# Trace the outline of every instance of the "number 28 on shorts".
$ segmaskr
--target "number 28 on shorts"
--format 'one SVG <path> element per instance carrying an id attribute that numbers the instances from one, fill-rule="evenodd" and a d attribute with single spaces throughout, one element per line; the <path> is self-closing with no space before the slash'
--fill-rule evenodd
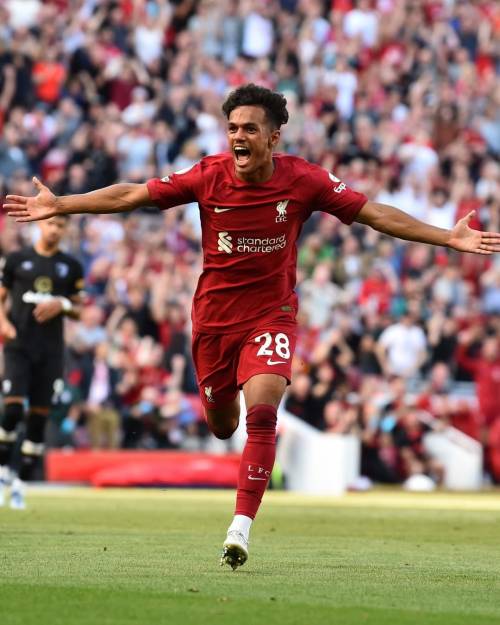
<path id="1" fill-rule="evenodd" d="M 257 352 L 257 356 L 266 359 L 266 364 L 270 366 L 288 363 L 291 354 L 290 349 L 290 342 L 288 336 L 284 333 L 280 332 L 273 336 L 269 331 L 254 338 L 254 342 L 261 345 L 260 346 Z"/>

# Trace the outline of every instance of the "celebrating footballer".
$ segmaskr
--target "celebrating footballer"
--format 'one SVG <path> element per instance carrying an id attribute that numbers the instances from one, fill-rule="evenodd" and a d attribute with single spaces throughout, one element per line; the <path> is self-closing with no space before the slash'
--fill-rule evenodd
<path id="1" fill-rule="evenodd" d="M 196 201 L 199 205 L 202 227 L 203 269 L 194 298 L 192 311 L 193 329 L 192 349 L 200 393 L 209 427 L 218 438 L 228 439 L 239 425 L 239 389 L 243 390 L 247 411 L 246 423 L 248 438 L 241 457 L 234 518 L 227 532 L 221 562 L 235 569 L 247 560 L 249 533 L 271 474 L 275 458 L 277 410 L 291 376 L 291 365 L 296 339 L 297 296 L 294 291 L 296 271 L 296 245 L 302 226 L 314 210 L 329 213 L 346 224 L 362 223 L 393 237 L 447 247 L 460 251 L 487 255 L 500 251 L 500 234 L 473 230 L 468 225 L 473 213 L 459 220 L 452 230 L 437 228 L 419 221 L 393 207 L 370 201 L 362 194 L 350 189 L 332 173 L 295 156 L 276 153 L 282 127 L 288 120 L 285 97 L 260 86 L 249 84 L 237 89 L 228 96 L 222 108 L 227 120 L 228 153 L 204 157 L 192 167 L 142 184 L 116 184 L 90 193 L 58 197 L 35 178 L 38 195 L 31 197 L 8 195 L 5 207 L 19 223 L 77 213 L 111 213 L 128 211 L 154 203 L 161 209 Z"/>

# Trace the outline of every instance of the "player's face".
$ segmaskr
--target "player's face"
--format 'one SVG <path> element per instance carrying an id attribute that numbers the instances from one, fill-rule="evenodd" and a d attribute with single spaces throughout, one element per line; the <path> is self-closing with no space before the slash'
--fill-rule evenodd
<path id="1" fill-rule="evenodd" d="M 265 110 L 259 106 L 241 106 L 234 109 L 229 115 L 227 131 L 229 144 L 233 157 L 236 174 L 239 179 L 255 182 L 262 182 L 268 179 L 272 174 L 273 169 L 272 152 L 279 140 L 280 134 L 279 129 L 273 129 L 266 116 Z"/>
<path id="2" fill-rule="evenodd" d="M 44 244 L 48 247 L 57 247 L 65 233 L 67 221 L 65 218 L 57 217 L 53 217 L 38 223 L 41 233 L 41 238 Z"/>

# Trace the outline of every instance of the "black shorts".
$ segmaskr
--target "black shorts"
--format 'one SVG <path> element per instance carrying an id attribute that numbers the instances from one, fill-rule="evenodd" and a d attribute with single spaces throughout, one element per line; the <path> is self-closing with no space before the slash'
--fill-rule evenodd
<path id="1" fill-rule="evenodd" d="M 31 407 L 49 407 L 63 390 L 64 386 L 63 377 L 63 352 L 46 351 L 38 349 L 34 351 L 19 347 L 11 347 L 7 345 L 4 349 L 4 376 L 2 387 L 4 397 L 22 397 L 27 399 Z"/>

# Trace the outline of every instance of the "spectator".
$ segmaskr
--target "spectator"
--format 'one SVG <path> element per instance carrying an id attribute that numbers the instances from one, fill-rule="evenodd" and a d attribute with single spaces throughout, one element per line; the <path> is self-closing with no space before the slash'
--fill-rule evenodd
<path id="1" fill-rule="evenodd" d="M 420 417 L 419 411 L 411 408 L 401 410 L 393 434 L 393 438 L 400 455 L 401 461 L 401 470 L 405 480 L 414 475 L 420 475 L 425 474 L 432 478 L 434 482 L 438 484 L 442 482 L 443 476 L 443 466 L 435 459 L 429 456 L 426 452 L 423 445 L 423 435 L 430 429 Z"/>
<path id="2" fill-rule="evenodd" d="M 274 29 L 272 21 L 270 17 L 270 8 L 261 0 L 252 0 L 248 3 L 250 10 L 244 16 L 243 22 L 242 43 L 242 51 L 244 55 L 254 58 L 261 58 L 269 56 L 272 51 L 274 40 Z"/>
<path id="3" fill-rule="evenodd" d="M 421 327 L 417 325 L 414 316 L 410 313 L 405 313 L 398 322 L 385 329 L 378 339 L 376 352 L 382 369 L 386 376 L 397 375 L 412 378 L 419 375 L 427 356 L 427 339 Z"/>
<path id="4" fill-rule="evenodd" d="M 331 313 L 336 304 L 341 303 L 345 300 L 345 296 L 340 288 L 331 282 L 331 267 L 326 263 L 320 263 L 314 268 L 312 277 L 302 282 L 299 292 L 301 299 L 301 305 L 303 310 L 308 317 L 310 325 L 315 328 L 323 328 L 328 324 L 331 318 Z"/>
<path id="5" fill-rule="evenodd" d="M 430 194 L 429 202 L 425 216 L 425 221 L 430 224 L 441 228 L 448 229 L 452 228 L 455 222 L 455 217 L 457 210 L 456 205 L 448 200 L 448 194 L 445 188 L 441 187 L 435 187 Z"/>
<path id="6" fill-rule="evenodd" d="M 35 95 L 38 100 L 48 104 L 55 104 L 59 98 L 64 81 L 66 77 L 66 71 L 64 65 L 59 61 L 56 46 L 50 46 L 40 51 L 40 58 L 33 64 L 32 75 L 35 86 Z"/>
<path id="7" fill-rule="evenodd" d="M 392 270 L 380 262 L 375 262 L 371 268 L 367 270 L 367 274 L 361 285 L 358 301 L 361 310 L 366 314 L 375 312 L 381 314 L 389 312 L 391 305 L 391 300 L 396 291 L 397 281 Z"/>
<path id="8" fill-rule="evenodd" d="M 469 351 L 474 338 L 473 330 L 464 330 L 459 335 L 459 342 L 456 354 L 458 364 L 470 374 L 475 382 L 479 409 L 479 417 L 483 443 L 487 440 L 489 430 L 498 419 L 500 414 L 500 398 L 498 392 L 498 385 L 500 381 L 500 356 L 498 340 L 498 336 L 481 336 L 480 352 L 474 357 Z"/>
<path id="9" fill-rule="evenodd" d="M 96 347 L 87 400 L 84 409 L 86 413 L 91 449 L 116 449 L 120 446 L 121 430 L 120 416 L 117 410 L 115 395 L 116 380 L 116 372 L 110 368 L 107 361 L 108 345 L 100 342 Z"/>
<path id="10" fill-rule="evenodd" d="M 344 32 L 348 37 L 359 37 L 363 45 L 369 48 L 374 47 L 377 41 L 378 29 L 378 23 L 379 17 L 376 12 L 372 10 L 369 0 L 357 0 L 353 3 L 355 8 L 346 13 L 343 24 Z"/>

